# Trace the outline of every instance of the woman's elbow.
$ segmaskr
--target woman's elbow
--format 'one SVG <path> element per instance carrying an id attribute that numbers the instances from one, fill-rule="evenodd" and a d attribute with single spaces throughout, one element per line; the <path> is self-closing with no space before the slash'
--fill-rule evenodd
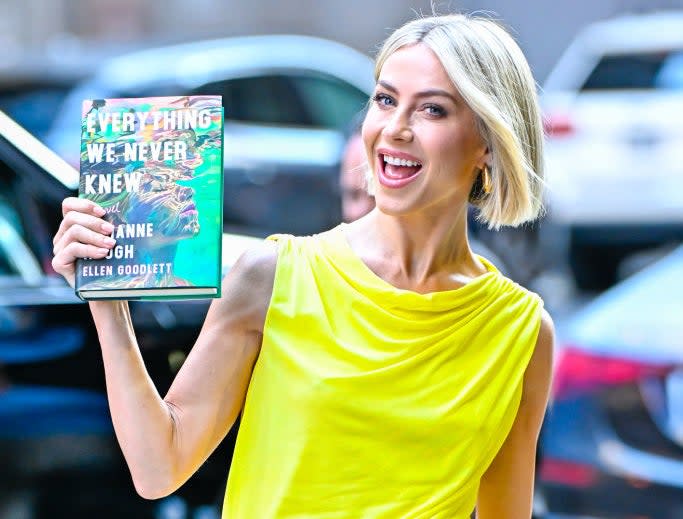
<path id="1" fill-rule="evenodd" d="M 132 476 L 134 487 L 138 495 L 143 498 L 149 500 L 157 500 L 168 496 L 178 489 L 180 485 L 175 483 L 171 478 L 163 477 L 136 476 L 133 472 Z"/>

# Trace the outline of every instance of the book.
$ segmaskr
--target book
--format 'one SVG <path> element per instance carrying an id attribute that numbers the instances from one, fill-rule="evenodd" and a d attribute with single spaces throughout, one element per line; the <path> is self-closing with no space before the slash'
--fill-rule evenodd
<path id="1" fill-rule="evenodd" d="M 82 107 L 79 197 L 94 201 L 106 210 L 105 219 L 114 226 L 115 246 L 105 259 L 78 259 L 76 268 L 75 291 L 81 299 L 121 299 L 140 300 L 208 298 L 220 297 L 223 214 L 223 112 L 221 96 L 191 96 L 85 100 Z"/>

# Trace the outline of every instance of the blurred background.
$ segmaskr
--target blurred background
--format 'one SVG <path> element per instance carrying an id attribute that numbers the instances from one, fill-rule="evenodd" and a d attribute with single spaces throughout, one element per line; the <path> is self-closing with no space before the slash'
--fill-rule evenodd
<path id="1" fill-rule="evenodd" d="M 538 81 L 547 139 L 548 214 L 534 225 L 491 233 L 471 218 L 470 235 L 476 252 L 491 258 L 507 276 L 541 294 L 557 325 L 557 343 L 553 396 L 540 439 L 534 512 L 536 518 L 683 519 L 683 64 L 683 0 L 470 1 L 364 0 L 145 1 L 141 0 L 0 0 L 0 363 L 0 519 L 97 518 L 213 519 L 219 516 L 237 425 L 195 476 L 169 498 L 150 502 L 137 497 L 111 428 L 97 341 L 87 308 L 51 269 L 51 238 L 60 219 L 60 201 L 77 191 L 81 100 L 89 98 L 222 94 L 226 108 L 225 145 L 224 272 L 247 245 L 273 232 L 316 233 L 349 218 L 343 200 L 371 208 L 372 200 L 360 200 L 358 177 L 347 182 L 341 172 L 358 167 L 349 144 L 374 84 L 372 59 L 386 35 L 418 13 L 481 12 L 501 21 L 518 40 Z M 209 303 L 197 302 L 130 303 L 141 349 L 155 383 L 163 395 L 192 345 Z"/>
<path id="2" fill-rule="evenodd" d="M 508 26 L 517 37 L 538 79 L 542 81 L 576 32 L 587 23 L 626 12 L 678 8 L 683 5 L 679 0 L 579 0 L 569 3 L 534 0 L 523 1 L 500 0 L 479 1 L 471 0 L 393 0 L 389 3 L 378 0 L 315 1 L 307 0 L 264 0 L 244 1 L 198 0 L 195 4 L 179 0 L 158 1 L 126 0 L 3 0 L 0 35 L 3 51 L 0 57 L 0 70 L 5 76 L 12 68 L 30 65 L 27 60 L 61 60 L 74 66 L 88 67 L 94 65 L 104 54 L 158 44 L 226 36 L 279 33 L 293 33 L 326 37 L 346 44 L 364 53 L 373 54 L 379 44 L 392 30 L 418 13 L 431 13 L 433 4 L 437 11 L 481 11 L 491 14 Z"/>

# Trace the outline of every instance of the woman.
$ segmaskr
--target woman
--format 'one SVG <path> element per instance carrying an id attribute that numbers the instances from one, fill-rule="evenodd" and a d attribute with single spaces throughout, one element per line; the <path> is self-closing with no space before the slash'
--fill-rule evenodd
<path id="1" fill-rule="evenodd" d="M 554 328 L 538 297 L 502 276 L 490 262 L 470 252 L 466 231 L 467 203 L 474 202 L 488 226 L 517 225 L 534 218 L 540 210 L 542 132 L 533 79 L 521 52 L 508 34 L 491 21 L 454 15 L 414 20 L 396 31 L 386 42 L 377 60 L 377 85 L 362 131 L 377 208 L 357 221 L 311 237 L 276 236 L 244 254 L 224 280 L 223 297 L 212 304 L 197 342 L 163 400 L 146 374 L 125 302 L 89 302 L 101 343 L 114 426 L 139 494 L 154 499 L 173 492 L 204 462 L 242 411 L 242 420 L 226 492 L 224 518 L 310 517 L 467 518 L 475 506 L 481 519 L 530 517 L 536 441 L 548 397 Z M 111 245 L 102 210 L 85 200 L 67 199 L 63 205 L 64 219 L 55 238 L 54 268 L 73 283 L 75 259 L 82 256 L 103 257 Z"/>

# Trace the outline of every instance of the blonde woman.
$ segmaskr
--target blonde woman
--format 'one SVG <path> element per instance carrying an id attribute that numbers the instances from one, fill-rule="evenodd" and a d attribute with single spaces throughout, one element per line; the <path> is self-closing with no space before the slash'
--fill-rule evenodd
<path id="1" fill-rule="evenodd" d="M 275 236 L 245 254 L 224 280 L 223 298 L 213 302 L 197 341 L 165 398 L 157 393 L 144 368 L 125 301 L 89 303 L 99 333 L 114 426 L 139 494 L 155 499 L 173 492 L 199 468 L 241 413 L 242 419 L 226 492 L 223 517 L 232 519 L 305 518 L 468 518 L 476 505 L 479 519 L 530 518 L 536 441 L 548 398 L 554 329 L 539 297 L 504 277 L 489 261 L 471 252 L 465 227 L 468 203 L 477 204 L 482 219 L 492 228 L 534 220 L 541 210 L 542 133 L 534 82 L 521 51 L 509 35 L 492 21 L 459 15 L 417 19 L 398 29 L 385 43 L 377 60 L 377 84 L 362 130 L 377 208 L 358 220 L 312 237 Z M 75 258 L 104 256 L 111 245 L 101 209 L 84 200 L 68 199 L 63 202 L 64 219 L 55 238 L 54 268 L 73 283 Z"/>

